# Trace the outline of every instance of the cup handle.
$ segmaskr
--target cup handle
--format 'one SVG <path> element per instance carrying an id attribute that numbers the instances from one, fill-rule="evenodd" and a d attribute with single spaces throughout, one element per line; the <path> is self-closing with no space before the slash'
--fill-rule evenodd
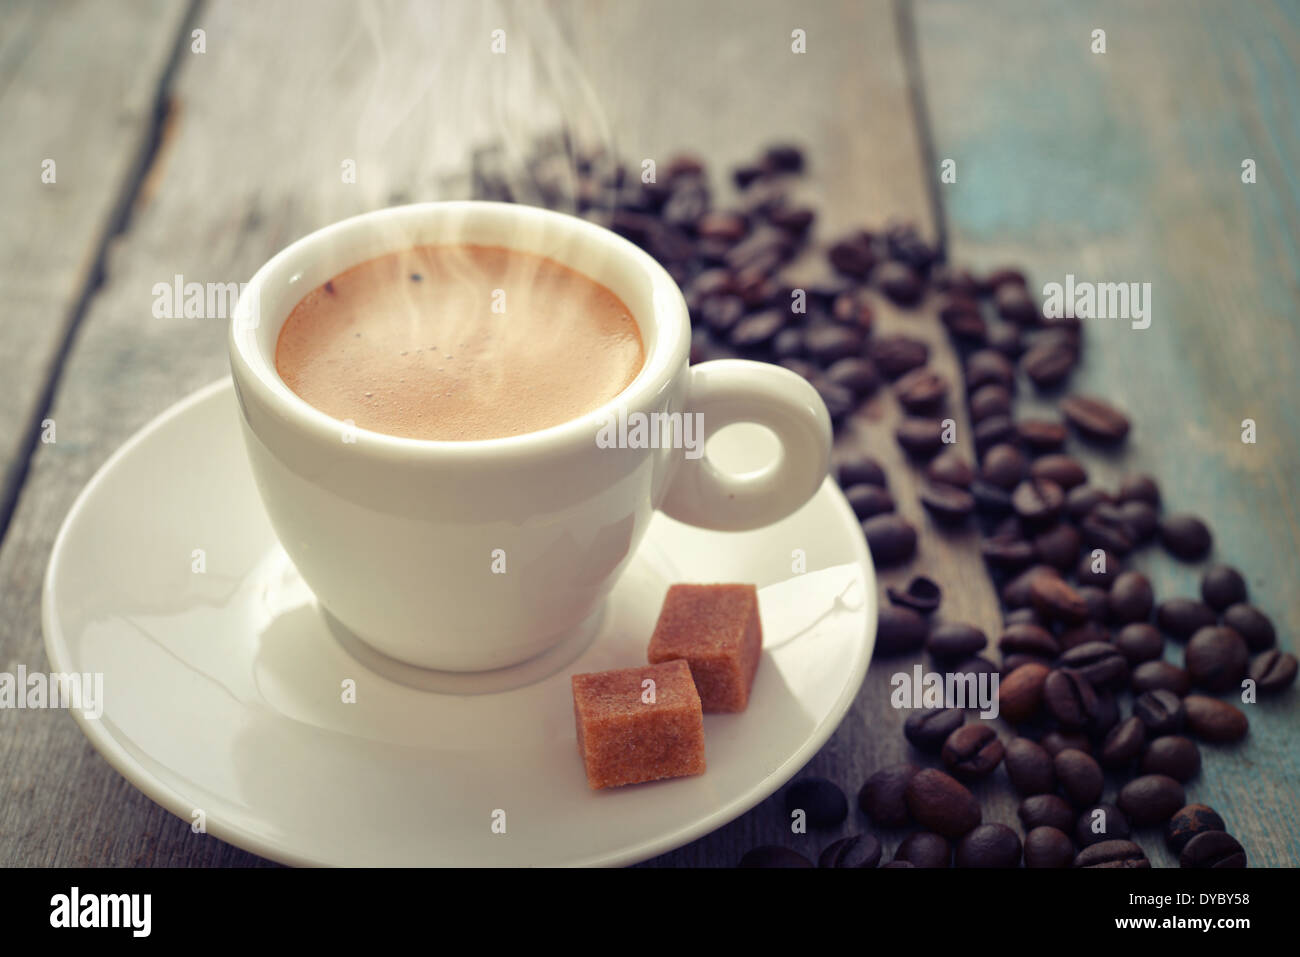
<path id="1" fill-rule="evenodd" d="M 711 361 L 690 367 L 685 407 L 688 413 L 701 413 L 706 438 L 729 425 L 745 421 L 766 426 L 776 435 L 781 449 L 775 460 L 759 470 L 742 474 L 722 473 L 705 455 L 681 460 L 659 508 L 672 518 L 702 528 L 740 532 L 770 524 L 794 512 L 811 498 L 827 476 L 831 457 L 832 431 L 828 411 L 815 389 L 796 373 L 778 366 L 753 361 L 728 359 Z"/>

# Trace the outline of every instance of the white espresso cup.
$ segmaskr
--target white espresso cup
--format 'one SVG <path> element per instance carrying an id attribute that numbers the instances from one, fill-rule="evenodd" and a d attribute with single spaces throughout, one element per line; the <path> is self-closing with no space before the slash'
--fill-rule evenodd
<path id="1" fill-rule="evenodd" d="M 512 666 L 546 651 L 594 620 L 607 594 L 632 557 L 656 508 L 682 522 L 717 530 L 747 530 L 780 520 L 808 501 L 827 475 L 831 444 L 829 415 L 816 391 L 797 374 L 776 366 L 734 359 L 688 366 L 690 327 L 686 302 L 673 280 L 651 256 L 616 234 L 582 219 L 528 206 L 482 202 L 415 204 L 364 214 L 318 230 L 278 253 L 254 275 L 230 322 L 229 352 L 252 471 L 276 535 L 324 610 L 369 647 L 405 664 L 460 673 Z M 647 360 L 630 385 L 605 405 L 557 426 L 517 436 L 473 441 L 419 440 L 371 432 L 325 414 L 291 391 L 276 371 L 275 352 L 280 329 L 294 306 L 311 290 L 352 266 L 389 252 L 445 242 L 490 245 L 547 256 L 607 286 L 628 306 L 639 327 Z M 696 451 L 680 447 L 687 414 L 710 435 L 737 421 L 766 425 L 780 442 L 779 456 L 764 468 L 740 475 L 723 473 Z M 649 423 L 662 441 L 645 442 L 646 428 L 619 429 L 618 423 Z"/>

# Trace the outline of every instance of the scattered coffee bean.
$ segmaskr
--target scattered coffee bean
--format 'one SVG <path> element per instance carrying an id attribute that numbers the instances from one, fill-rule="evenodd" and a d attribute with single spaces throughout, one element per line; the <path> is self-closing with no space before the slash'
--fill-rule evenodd
<path id="1" fill-rule="evenodd" d="M 1044 479 L 1028 479 L 1018 484 L 1012 494 L 1012 505 L 1017 515 L 1029 522 L 1045 522 L 1055 518 L 1062 512 L 1064 505 L 1064 494 L 1060 486 L 1050 480 Z"/>
<path id="2" fill-rule="evenodd" d="M 944 524 L 953 525 L 963 522 L 974 512 L 976 503 L 972 493 L 957 486 L 931 482 L 923 485 L 919 493 L 920 500 L 935 520 Z"/>
<path id="3" fill-rule="evenodd" d="M 1049 753 L 1054 757 L 1064 750 L 1073 749 L 1091 753 L 1092 747 L 1088 738 L 1083 732 L 1055 729 L 1044 734 L 1040 742 Z"/>
<path id="4" fill-rule="evenodd" d="M 1249 724 L 1246 715 L 1236 706 L 1210 697 L 1199 695 L 1188 695 L 1184 700 L 1187 729 L 1204 741 L 1219 743 L 1237 741 L 1248 733 Z"/>
<path id="5" fill-rule="evenodd" d="M 904 797 L 908 782 L 920 770 L 915 765 L 903 763 L 886 767 L 872 774 L 863 785 L 858 796 L 859 807 L 879 827 L 893 828 L 904 827 L 912 822 Z"/>
<path id="6" fill-rule="evenodd" d="M 1130 765 L 1138 759 L 1145 745 L 1147 732 L 1144 724 L 1137 716 L 1131 716 L 1113 727 L 1106 736 L 1099 750 L 1099 763 L 1108 768 L 1122 768 Z"/>
<path id="7" fill-rule="evenodd" d="M 1097 707 L 1097 696 L 1091 684 L 1079 673 L 1067 668 L 1058 668 L 1049 673 L 1044 683 L 1043 700 L 1046 711 L 1064 727 L 1078 729 L 1086 727 Z"/>
<path id="8" fill-rule="evenodd" d="M 1161 631 L 1176 639 L 1185 641 L 1202 628 L 1214 625 L 1217 620 L 1214 610 L 1209 606 L 1195 599 L 1176 597 L 1161 602 L 1156 608 L 1156 622 Z"/>
<path id="9" fill-rule="evenodd" d="M 954 708 L 915 710 L 904 722 L 904 734 L 908 741 L 918 750 L 929 753 L 938 753 L 948 736 L 965 723 L 965 714 L 962 709 Z"/>
<path id="10" fill-rule="evenodd" d="M 1097 506 L 1103 504 L 1114 504 L 1113 498 L 1109 492 L 1095 486 L 1085 484 L 1076 486 L 1067 492 L 1066 503 L 1066 513 L 1070 519 L 1077 522 L 1082 520 Z"/>
<path id="11" fill-rule="evenodd" d="M 924 827 L 950 838 L 959 837 L 979 824 L 982 816 L 979 804 L 969 790 L 953 777 L 935 769 L 924 769 L 911 778 L 905 792 L 906 803 L 913 818 Z"/>
<path id="12" fill-rule="evenodd" d="M 1211 808 L 1202 804 L 1189 804 L 1177 811 L 1169 821 L 1165 831 L 1166 844 L 1175 853 L 1179 853 L 1193 837 L 1208 831 L 1222 831 L 1226 829 L 1223 819 Z"/>
<path id="13" fill-rule="evenodd" d="M 1298 664 L 1296 656 L 1273 648 L 1259 655 L 1251 664 L 1248 675 L 1254 681 L 1259 692 L 1267 694 L 1279 693 L 1292 685 L 1296 681 Z"/>
<path id="14" fill-rule="evenodd" d="M 920 278 L 913 269 L 901 262 L 887 261 L 876 268 L 872 275 L 873 280 L 885 294 L 889 298 L 897 304 L 910 306 L 916 304 L 924 294 L 924 287 Z"/>
<path id="15" fill-rule="evenodd" d="M 1036 324 L 1041 318 L 1041 310 L 1024 286 L 1013 283 L 1003 283 L 994 292 L 994 304 L 1000 316 L 1015 324 L 1028 325 Z"/>
<path id="16" fill-rule="evenodd" d="M 812 379 L 811 383 L 826 407 L 828 413 L 833 422 L 838 422 L 851 413 L 856 405 L 856 400 L 852 391 L 844 387 L 828 381 L 823 377 Z"/>
<path id="17" fill-rule="evenodd" d="M 824 377 L 827 381 L 847 389 L 859 398 L 872 394 L 879 387 L 880 377 L 873 363 L 865 358 L 851 356 L 836 360 L 826 370 Z"/>
<path id="18" fill-rule="evenodd" d="M 1150 617 L 1154 604 L 1154 593 L 1150 580 L 1142 573 L 1135 571 L 1127 571 L 1118 575 L 1112 584 L 1109 595 L 1111 619 L 1118 624 L 1146 621 Z"/>
<path id="19" fill-rule="evenodd" d="M 1055 794 L 1039 794 L 1024 799 L 1019 806 L 1018 815 L 1026 832 L 1038 827 L 1052 827 L 1065 833 L 1073 829 L 1076 816 L 1074 811 L 1064 799 Z"/>
<path id="20" fill-rule="evenodd" d="M 1043 627 L 1030 624 L 1014 624 L 1005 628 L 999 640 L 999 648 L 1005 656 L 1009 653 L 1023 653 L 1050 659 L 1059 655 L 1059 645 L 1055 637 Z"/>
<path id="21" fill-rule="evenodd" d="M 1090 620 L 1060 632 L 1059 640 L 1062 651 L 1066 652 L 1086 644 L 1101 643 L 1110 646 L 1112 642 L 1108 631 L 1095 621 Z M 1091 606 L 1089 611 L 1090 617 L 1092 613 Z M 1127 676 L 1127 666 L 1124 674 Z"/>
<path id="22" fill-rule="evenodd" d="M 1052 452 L 1060 449 L 1066 441 L 1067 433 L 1065 425 L 1059 421 L 1039 418 L 1022 418 L 1017 421 L 1016 428 L 1018 438 L 1025 446 L 1035 453 Z"/>
<path id="23" fill-rule="evenodd" d="M 1021 665 L 999 682 L 999 712 L 1006 720 L 1017 723 L 1027 720 L 1037 713 L 1041 706 L 1045 681 L 1050 669 L 1046 664 L 1030 663 Z"/>
<path id="24" fill-rule="evenodd" d="M 1133 705 L 1134 716 L 1140 720 L 1148 733 L 1153 736 L 1174 734 L 1182 729 L 1186 716 L 1183 701 L 1179 696 L 1170 691 L 1161 689 L 1142 693 L 1135 698 Z"/>
<path id="25" fill-rule="evenodd" d="M 1245 868 L 1247 864 L 1246 854 L 1240 843 L 1225 831 L 1215 830 L 1198 834 L 1190 839 L 1180 852 L 1180 866 L 1184 868 L 1211 868 L 1216 869 Z"/>
<path id="26" fill-rule="evenodd" d="M 968 490 L 975 477 L 974 469 L 962 455 L 954 451 L 949 451 L 941 454 L 931 461 L 927 467 L 926 474 L 931 481 Z"/>
<path id="27" fill-rule="evenodd" d="M 926 641 L 926 650 L 937 659 L 952 660 L 968 657 L 977 653 L 987 646 L 987 637 L 983 631 L 969 624 L 950 622 L 933 625 Z"/>
<path id="28" fill-rule="evenodd" d="M 1072 456 L 1057 453 L 1042 456 L 1035 460 L 1030 469 L 1030 477 L 1049 479 L 1066 491 L 1085 484 L 1087 480 L 1087 474 L 1082 465 Z"/>
<path id="29" fill-rule="evenodd" d="M 1023 355 L 1020 362 L 1022 369 L 1038 389 L 1045 391 L 1058 387 L 1067 379 L 1078 361 L 1078 353 L 1064 342 L 1050 342 L 1034 346 Z"/>
<path id="30" fill-rule="evenodd" d="M 924 341 L 901 335 L 878 335 L 867 344 L 868 357 L 872 359 L 881 374 L 892 380 L 896 379 L 911 370 L 924 365 L 929 360 L 929 347 Z"/>
<path id="31" fill-rule="evenodd" d="M 1131 780 L 1119 790 L 1118 805 L 1132 824 L 1139 827 L 1165 824 L 1172 815 L 1186 803 L 1183 785 L 1177 780 L 1165 774 L 1145 774 Z"/>
<path id="32" fill-rule="evenodd" d="M 839 446 L 836 452 L 834 466 L 839 484 L 845 488 L 860 484 L 866 484 L 884 488 L 888 485 L 884 470 L 876 459 L 858 448 L 850 446 Z"/>
<path id="33" fill-rule="evenodd" d="M 886 589 L 887 595 L 892 603 L 906 607 L 923 614 L 930 614 L 939 607 L 942 596 L 940 586 L 932 580 L 922 575 L 912 579 L 904 591 L 891 586 Z"/>
<path id="34" fill-rule="evenodd" d="M 815 865 L 806 857 L 792 850 L 780 846 L 767 845 L 757 847 L 747 852 L 741 859 L 738 866 L 742 868 L 811 868 Z"/>
<path id="35" fill-rule="evenodd" d="M 1000 668 L 986 657 L 979 655 L 975 655 L 964 659 L 952 666 L 952 673 L 958 676 L 973 675 L 977 677 L 981 675 L 993 675 L 1002 673 Z"/>
<path id="36" fill-rule="evenodd" d="M 1030 603 L 1039 613 L 1049 620 L 1072 624 L 1082 623 L 1087 617 L 1087 605 L 1075 589 L 1059 577 L 1039 576 L 1030 581 Z"/>
<path id="37" fill-rule="evenodd" d="M 1062 522 L 1047 531 L 1034 536 L 1033 543 L 1037 556 L 1041 562 L 1064 572 L 1073 566 L 1078 555 L 1081 544 L 1081 536 L 1072 525 Z"/>
<path id="38" fill-rule="evenodd" d="M 1141 768 L 1145 774 L 1160 774 L 1169 776 L 1180 782 L 1187 782 L 1199 772 L 1201 764 L 1200 752 L 1197 746 L 1191 739 L 1177 735 L 1165 735 L 1154 739 L 1149 743 L 1142 759 Z"/>
<path id="39" fill-rule="evenodd" d="M 945 428 L 942 420 L 912 416 L 908 416 L 901 420 L 895 430 L 896 439 L 901 447 L 912 457 L 922 459 L 931 457 L 941 450 L 944 444 L 943 439 Z"/>
<path id="40" fill-rule="evenodd" d="M 982 420 L 974 426 L 972 432 L 977 453 L 982 456 L 990 448 L 998 444 L 1013 442 L 1015 438 L 1015 427 L 1014 422 L 1009 416 L 994 416 Z"/>
<path id="41" fill-rule="evenodd" d="M 877 626 L 876 651 L 884 656 L 912 652 L 920 649 L 927 637 L 928 625 L 924 617 L 912 608 L 893 605 L 886 605 L 879 609 Z"/>
<path id="42" fill-rule="evenodd" d="M 1006 745 L 1004 759 L 1007 772 L 1013 786 L 1023 796 L 1053 792 L 1055 785 L 1055 775 L 1052 756 L 1039 744 L 1027 738 L 1017 736 Z"/>
<path id="43" fill-rule="evenodd" d="M 843 791 L 834 783 L 824 778 L 809 777 L 797 781 L 786 790 L 785 799 L 787 815 L 800 809 L 805 812 L 808 824 L 816 828 L 834 828 L 844 821 L 848 813 L 848 803 Z"/>
<path id="44" fill-rule="evenodd" d="M 910 835 L 902 841 L 895 855 L 895 861 L 905 861 L 914 867 L 931 869 L 951 867 L 952 858 L 952 846 L 946 838 L 934 832 L 922 831 Z"/>
<path id="45" fill-rule="evenodd" d="M 875 485 L 860 484 L 845 489 L 845 496 L 858 518 L 862 520 L 881 514 L 894 512 L 896 507 L 893 497 L 887 490 Z"/>
<path id="46" fill-rule="evenodd" d="M 987 823 L 977 826 L 959 840 L 955 850 L 954 861 L 957 868 L 1011 868 L 1019 866 L 1022 854 L 1022 846 L 1019 836 L 1008 826 L 998 823 Z"/>
<path id="47" fill-rule="evenodd" d="M 1221 692 L 1237 686 L 1245 675 L 1249 664 L 1249 653 L 1245 640 L 1232 627 L 1210 626 L 1198 630 L 1190 639 L 1185 650 L 1185 667 L 1194 685 L 1210 691 Z"/>
<path id="48" fill-rule="evenodd" d="M 879 840 L 872 835 L 858 834 L 837 840 L 826 847 L 819 856 L 818 867 L 825 868 L 875 868 L 878 864 L 881 856 L 882 848 Z"/>
<path id="49" fill-rule="evenodd" d="M 1136 545 L 1136 536 L 1124 517 L 1120 506 L 1102 503 L 1093 508 L 1082 520 L 1079 527 L 1084 543 L 1090 547 L 1101 548 L 1118 555 L 1125 555 Z"/>
<path id="50" fill-rule="evenodd" d="M 1011 410 L 1012 402 L 1011 393 L 1007 387 L 1000 384 L 989 384 L 971 393 L 968 405 L 972 423 L 976 424 L 985 419 L 1000 416 L 1008 416 Z"/>
<path id="51" fill-rule="evenodd" d="M 1074 859 L 1073 866 L 1077 868 L 1121 868 L 1125 869 L 1142 868 L 1150 868 L 1150 863 L 1140 846 L 1128 840 L 1107 840 L 1085 847 Z"/>
<path id="52" fill-rule="evenodd" d="M 1074 832 L 1076 840 L 1080 847 L 1086 847 L 1108 840 L 1128 840 L 1131 835 L 1131 829 L 1127 818 L 1119 808 L 1112 804 L 1095 804 L 1080 813 Z"/>
<path id="53" fill-rule="evenodd" d="M 999 325 L 988 331 L 986 344 L 990 347 L 1013 359 L 1018 357 L 1024 352 L 1024 342 L 1019 328 L 1011 325 Z"/>
<path id="54" fill-rule="evenodd" d="M 1126 683 L 1129 675 L 1128 664 L 1122 653 L 1113 645 L 1105 641 L 1090 641 L 1065 650 L 1060 659 L 1061 667 L 1079 672 L 1095 689 L 1116 688 Z"/>
<path id="55" fill-rule="evenodd" d="M 908 560 L 915 554 L 917 541 L 915 527 L 895 513 L 874 516 L 864 521 L 862 526 L 874 561 L 881 567 L 898 564 Z"/>
<path id="56" fill-rule="evenodd" d="M 1095 803 L 1101 798 L 1104 782 L 1103 771 L 1098 763 L 1091 755 L 1076 749 L 1067 749 L 1056 754 L 1053 760 L 1057 778 L 1066 797 L 1077 806 L 1087 806 Z"/>
<path id="57" fill-rule="evenodd" d="M 1184 669 L 1163 660 L 1152 660 L 1140 664 L 1133 669 L 1130 676 L 1130 683 L 1135 693 L 1139 693 L 1158 690 L 1168 690 L 1180 696 L 1186 695 L 1191 687 L 1191 677 Z"/>
<path id="58" fill-rule="evenodd" d="M 948 391 L 948 383 L 942 376 L 926 367 L 920 367 L 909 372 L 899 378 L 894 384 L 895 396 L 906 411 L 913 413 L 922 413 L 934 411 L 942 407 Z"/>
<path id="59" fill-rule="evenodd" d="M 1120 712 L 1117 698 L 1111 692 L 1102 690 L 1097 692 L 1097 705 L 1090 717 L 1085 730 L 1090 736 L 1096 739 L 1103 739 L 1120 722 Z"/>
<path id="60" fill-rule="evenodd" d="M 1088 609 L 1088 619 L 1090 623 L 1101 624 L 1109 619 L 1109 597 L 1106 591 L 1098 587 L 1084 585 L 1076 589 L 1085 602 Z M 1100 640 L 1108 640 L 1106 637 Z"/>
<path id="61" fill-rule="evenodd" d="M 804 347 L 809 356 L 819 363 L 828 366 L 838 360 L 858 355 L 863 347 L 863 332 L 857 328 L 831 323 L 808 326 L 804 335 Z"/>
<path id="62" fill-rule="evenodd" d="M 1073 844 L 1067 834 L 1058 828 L 1047 826 L 1039 826 L 1029 830 L 1025 837 L 1023 853 L 1025 867 L 1039 869 L 1047 868 L 1054 869 L 1066 868 L 1070 866 L 1075 855 Z"/>
<path id="63" fill-rule="evenodd" d="M 1126 476 L 1121 482 L 1117 498 L 1121 502 L 1139 501 L 1158 508 L 1161 503 L 1161 498 L 1158 484 L 1154 478 L 1148 474 L 1139 473 Z"/>
<path id="64" fill-rule="evenodd" d="M 1107 444 L 1120 442 L 1127 436 L 1130 426 L 1128 418 L 1116 408 L 1098 398 L 1076 395 L 1063 398 L 1059 405 L 1061 412 L 1082 437 L 1096 443 Z"/>
<path id="65" fill-rule="evenodd" d="M 1011 510 L 1011 496 L 1009 492 L 985 482 L 981 479 L 977 479 L 971 483 L 970 490 L 975 499 L 977 508 L 985 514 L 997 514 Z"/>
<path id="66" fill-rule="evenodd" d="M 953 732 L 945 742 L 941 750 L 941 759 L 951 773 L 962 779 L 971 780 L 987 776 L 1001 763 L 1004 755 L 1004 747 L 992 727 L 983 722 L 964 725 Z"/>
<path id="67" fill-rule="evenodd" d="M 1249 649 L 1256 652 L 1272 648 L 1276 641 L 1275 629 L 1269 617 L 1253 606 L 1245 603 L 1238 603 L 1227 608 L 1223 613 L 1223 624 L 1239 633 L 1246 642 Z"/>
<path id="68" fill-rule="evenodd" d="M 1137 501 L 1122 502 L 1118 507 L 1120 516 L 1132 532 L 1136 543 L 1142 543 L 1150 540 L 1157 530 L 1159 518 L 1156 509 L 1148 503 Z"/>
<path id="69" fill-rule="evenodd" d="M 1125 625 L 1115 636 L 1115 644 L 1132 666 L 1162 657 L 1164 640 L 1159 630 L 1146 622 Z"/>
<path id="70" fill-rule="evenodd" d="M 982 459 L 980 475 L 983 480 L 1000 488 L 1012 490 L 1024 479 L 1028 472 L 1028 463 L 1024 455 L 1013 445 L 1003 443 L 993 446 L 986 451 Z"/>
<path id="71" fill-rule="evenodd" d="M 1244 578 L 1236 569 L 1226 565 L 1221 564 L 1210 567 L 1202 576 L 1201 587 L 1202 597 L 1207 605 L 1221 612 L 1230 606 L 1247 601 L 1247 586 Z"/>
<path id="72" fill-rule="evenodd" d="M 939 307 L 938 316 L 941 322 L 953 337 L 966 343 L 978 345 L 985 344 L 987 337 L 987 325 L 980 311 L 978 303 L 967 297 L 957 296 L 946 299 Z"/>
<path id="73" fill-rule="evenodd" d="M 1198 560 L 1210 551 L 1212 544 L 1212 536 L 1207 526 L 1197 517 L 1184 513 L 1180 513 L 1166 516 L 1160 520 L 1158 528 L 1161 542 L 1170 553 L 1180 559 L 1191 561 Z"/>
<path id="74" fill-rule="evenodd" d="M 981 349 L 973 352 L 968 356 L 964 364 L 965 380 L 968 392 L 972 392 L 984 386 L 992 384 L 1000 385 L 1008 389 L 1013 389 L 1015 377 L 1015 368 L 1005 355 L 993 349 Z"/>

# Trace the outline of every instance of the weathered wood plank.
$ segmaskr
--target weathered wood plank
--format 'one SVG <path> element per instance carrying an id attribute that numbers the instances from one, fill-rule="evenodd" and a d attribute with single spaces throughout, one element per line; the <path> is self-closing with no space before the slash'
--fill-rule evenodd
<path id="1" fill-rule="evenodd" d="M 3 531 L 67 336 L 90 284 L 104 244 L 121 213 L 120 198 L 134 180 L 149 149 L 157 91 L 188 9 L 184 3 L 155 0 L 119 7 L 91 2 L 20 2 L 7 7 L 0 29 L 0 166 L 0 209 L 4 210 L 5 227 L 0 233 L 0 297 L 6 305 L 0 317 L 0 412 L 6 427 L 0 431 L 0 535 Z"/>
<path id="2" fill-rule="evenodd" d="M 980 266 L 1025 263 L 1038 286 L 1074 274 L 1079 280 L 1152 283 L 1151 327 L 1140 331 L 1120 319 L 1086 321 L 1086 358 L 1072 388 L 1114 397 L 1135 416 L 1134 431 L 1125 455 L 1089 458 L 1094 477 L 1109 485 L 1124 471 L 1148 470 L 1161 478 L 1167 509 L 1198 511 L 1209 519 L 1217 537 L 1212 559 L 1238 564 L 1247 576 L 1254 601 L 1274 617 L 1282 644 L 1293 651 L 1300 618 L 1293 577 L 1300 540 L 1293 486 L 1300 466 L 1299 390 L 1293 368 L 1300 346 L 1297 238 L 1300 234 L 1300 134 L 1295 123 L 1300 26 L 1291 3 L 1035 4 L 1033 12 L 1010 0 L 981 4 L 979 15 L 951 0 L 918 0 L 918 32 L 937 155 L 957 161 L 958 182 L 941 187 L 953 258 Z M 1300 860 L 1300 829 L 1292 809 L 1300 784 L 1293 694 L 1251 707 L 1252 735 L 1244 748 L 1206 748 L 1205 769 L 1188 794 L 1218 808 L 1257 864 L 1295 866 Z M 1199 569 L 1151 553 L 1135 563 L 1154 579 L 1158 596 L 1196 595 Z M 1242 419 L 1258 422 L 1258 444 L 1242 444 Z M 1091 32 L 1106 30 L 1107 53 L 1090 53 Z M 1258 183 L 1242 183 L 1242 160 L 1257 161 Z M 1144 843 L 1160 863 L 1170 863 L 1158 839 Z"/>

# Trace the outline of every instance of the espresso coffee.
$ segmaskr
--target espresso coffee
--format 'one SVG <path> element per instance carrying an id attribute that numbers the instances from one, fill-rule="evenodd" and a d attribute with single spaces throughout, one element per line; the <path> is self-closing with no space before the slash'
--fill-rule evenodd
<path id="1" fill-rule="evenodd" d="M 350 268 L 303 296 L 280 330 L 275 356 L 276 370 L 289 388 L 317 409 L 360 428 L 407 438 L 450 441 L 493 439 L 536 431 L 569 421 L 610 401 L 629 385 L 644 365 L 644 346 L 636 323 L 624 302 L 604 285 L 549 258 L 498 247 L 463 244 L 423 246 L 384 255 Z"/>

